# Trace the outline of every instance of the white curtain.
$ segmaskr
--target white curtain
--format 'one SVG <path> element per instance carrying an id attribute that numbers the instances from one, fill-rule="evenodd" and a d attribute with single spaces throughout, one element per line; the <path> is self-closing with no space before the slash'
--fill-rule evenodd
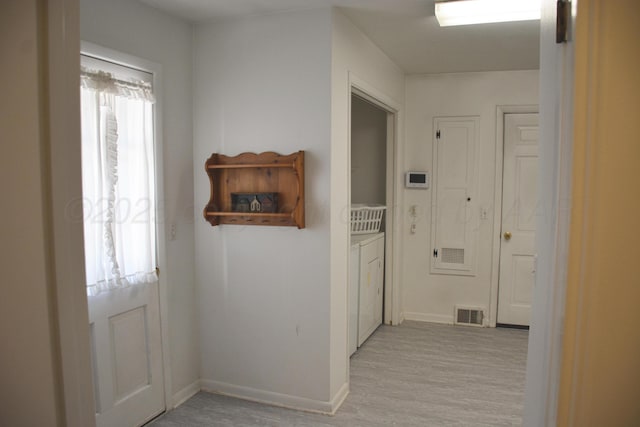
<path id="1" fill-rule="evenodd" d="M 94 295 L 105 290 L 156 281 L 156 211 L 152 93 L 149 85 L 141 82 L 129 82 L 115 79 L 110 74 L 83 69 L 81 76 L 83 213 L 84 221 L 85 256 L 88 294 Z"/>

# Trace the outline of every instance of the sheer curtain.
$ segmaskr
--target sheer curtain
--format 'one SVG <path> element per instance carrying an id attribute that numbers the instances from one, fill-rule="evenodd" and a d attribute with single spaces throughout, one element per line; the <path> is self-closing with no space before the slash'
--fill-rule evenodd
<path id="1" fill-rule="evenodd" d="M 83 205 L 84 223 L 85 255 L 88 294 L 94 295 L 106 290 L 156 281 L 156 241 L 154 148 L 152 94 L 151 87 L 147 83 L 120 80 L 107 73 L 91 71 L 83 68 L 81 74 L 82 150 Z"/>

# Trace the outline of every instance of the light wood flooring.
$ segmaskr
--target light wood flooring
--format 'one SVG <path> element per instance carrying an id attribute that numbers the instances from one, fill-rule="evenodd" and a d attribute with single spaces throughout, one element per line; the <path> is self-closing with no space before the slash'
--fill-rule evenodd
<path id="1" fill-rule="evenodd" d="M 202 392 L 197 394 L 178 408 L 164 415 L 152 423 L 152 427 L 198 426 L 485 426 L 517 426 L 522 424 L 523 395 L 528 335 L 527 330 L 464 327 L 405 321 L 400 327 L 381 326 L 351 359 L 351 392 L 334 417 L 285 409 Z"/>

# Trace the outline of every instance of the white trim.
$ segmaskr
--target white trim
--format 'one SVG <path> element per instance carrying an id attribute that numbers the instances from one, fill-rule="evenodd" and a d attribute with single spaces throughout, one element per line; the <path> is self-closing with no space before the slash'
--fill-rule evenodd
<path id="1" fill-rule="evenodd" d="M 309 412 L 333 415 L 348 393 L 349 389 L 348 383 L 344 383 L 338 392 L 331 401 L 323 401 L 270 391 L 256 389 L 249 387 L 234 385 L 218 381 L 203 379 L 200 382 L 202 391 L 228 396 L 245 400 L 264 404 Z"/>
<path id="2" fill-rule="evenodd" d="M 81 221 L 75 221 L 67 216 L 67 208 L 82 199 L 80 149 L 79 48 L 79 0 L 49 0 L 39 13 L 42 20 L 39 25 L 45 36 L 44 45 L 39 48 L 48 54 L 39 58 L 46 72 L 47 85 L 39 93 L 48 104 L 45 126 L 49 127 L 48 138 L 43 136 L 43 163 L 48 161 L 47 180 L 50 187 L 43 190 L 50 195 L 43 213 L 48 243 L 47 252 L 50 265 L 47 274 L 52 284 L 50 298 L 55 300 L 54 320 L 58 334 L 52 342 L 52 351 L 59 354 L 55 368 L 62 384 L 56 392 L 61 394 L 56 404 L 60 413 L 65 415 L 58 420 L 63 425 L 91 427 L 95 425 L 95 415 L 89 338 L 88 307 L 86 295 L 83 247 L 83 226 Z"/>
<path id="3" fill-rule="evenodd" d="M 502 203 L 503 169 L 504 153 L 504 118 L 505 114 L 530 113 L 539 113 L 539 107 L 536 105 L 498 105 L 496 109 L 496 133 L 494 198 L 493 213 L 494 211 L 492 242 L 492 257 L 490 275 L 490 302 L 487 314 L 490 327 L 495 327 L 497 322 L 497 312 L 499 280 L 500 247 L 501 243 Z"/>
<path id="4" fill-rule="evenodd" d="M 166 218 L 165 203 L 158 202 L 156 211 L 157 225 L 158 263 L 161 268 L 159 275 L 159 287 L 162 351 L 164 374 L 165 407 L 169 407 L 172 403 L 171 398 L 172 388 L 171 353 L 169 333 L 169 310 L 168 305 L 170 292 L 167 280 L 167 271 L 168 265 L 166 251 L 166 236 L 164 220 Z M 165 198 L 164 175 L 164 165 L 163 120 L 164 95 L 163 88 L 163 75 L 161 66 L 153 64 L 156 68 L 152 70 L 155 101 L 154 106 L 155 110 L 154 119 L 155 146 L 156 190 L 158 201 Z"/>
<path id="5" fill-rule="evenodd" d="M 452 325 L 454 324 L 454 319 L 453 315 L 445 315 L 426 313 L 409 312 L 405 312 L 403 320 L 436 323 Z"/>
<path id="6" fill-rule="evenodd" d="M 345 382 L 338 391 L 331 401 L 331 415 L 335 414 L 337 410 L 341 407 L 348 395 L 350 391 L 350 382 Z"/>
<path id="7" fill-rule="evenodd" d="M 199 392 L 201 389 L 201 385 L 200 380 L 197 380 L 172 395 L 172 403 L 170 407 L 167 407 L 167 410 L 171 410 L 176 408 Z"/>
<path id="8" fill-rule="evenodd" d="M 141 58 L 85 41 L 81 41 L 81 53 L 88 56 L 119 65 L 152 74 L 155 100 L 154 107 L 154 141 L 156 185 L 156 197 L 158 201 L 164 199 L 164 156 L 162 124 L 163 104 L 162 66 L 158 64 Z M 158 265 L 161 269 L 158 280 L 159 288 L 159 304 L 162 351 L 163 375 L 164 379 L 163 388 L 165 408 L 170 409 L 174 403 L 171 395 L 172 385 L 170 355 L 168 313 L 168 302 L 169 294 L 166 269 L 167 264 L 166 257 L 166 235 L 163 222 L 165 217 L 164 204 L 158 202 L 156 214 L 157 221 L 156 227 L 158 251 L 157 256 Z"/>
<path id="9" fill-rule="evenodd" d="M 523 426 L 554 426 L 556 422 L 561 365 L 565 291 L 568 260 L 572 165 L 574 54 L 575 46 L 571 35 L 568 43 L 555 44 L 556 2 L 552 0 L 543 0 L 540 43 L 540 147 L 539 168 L 542 172 L 538 178 L 540 201 L 545 212 L 538 219 L 536 230 L 536 246 L 538 257 L 529 339 L 524 398 Z M 575 30 L 576 5 L 573 1 L 571 31 Z"/>
<path id="10" fill-rule="evenodd" d="M 161 68 L 159 64 L 131 55 L 115 50 L 93 43 L 85 41 L 81 41 L 80 53 L 84 55 L 118 65 L 145 72 L 149 74 L 156 74 L 160 72 Z M 154 80 L 154 91 L 160 89 L 155 86 L 156 82 Z"/>
<path id="11" fill-rule="evenodd" d="M 133 80 L 141 81 L 149 85 L 153 85 L 153 74 L 150 72 L 112 62 L 111 60 L 98 58 L 89 54 L 86 51 L 81 54 L 81 65 L 87 69 L 88 74 L 92 74 L 97 70 L 111 73 L 114 77 L 116 79 L 128 81 Z"/>

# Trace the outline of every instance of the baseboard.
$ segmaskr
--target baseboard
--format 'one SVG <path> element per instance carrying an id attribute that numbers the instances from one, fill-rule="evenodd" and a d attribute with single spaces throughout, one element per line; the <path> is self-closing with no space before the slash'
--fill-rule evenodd
<path id="1" fill-rule="evenodd" d="M 190 398 L 201 390 L 201 380 L 197 380 L 175 393 L 172 397 L 172 408 L 174 409 L 176 408 Z"/>
<path id="2" fill-rule="evenodd" d="M 404 315 L 405 320 L 414 321 L 418 321 L 435 323 L 439 323 L 453 325 L 454 321 L 453 316 L 435 314 L 423 313 L 405 312 Z"/>
<path id="3" fill-rule="evenodd" d="M 346 392 L 343 385 L 336 397 L 330 401 L 323 401 L 311 399 L 269 391 L 255 389 L 248 387 L 234 385 L 212 380 L 201 379 L 200 383 L 202 391 L 224 395 L 250 401 L 297 410 L 332 415 L 342 402 L 348 393 L 348 384 L 346 383 Z"/>
<path id="4" fill-rule="evenodd" d="M 331 408 L 332 406 L 331 415 L 335 414 L 345 400 L 349 393 L 349 383 L 345 382 L 334 397 L 331 402 Z"/>

